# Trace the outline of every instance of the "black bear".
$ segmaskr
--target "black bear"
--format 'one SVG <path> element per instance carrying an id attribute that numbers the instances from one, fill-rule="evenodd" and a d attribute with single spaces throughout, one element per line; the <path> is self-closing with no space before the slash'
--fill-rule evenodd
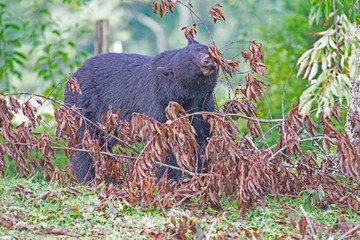
<path id="1" fill-rule="evenodd" d="M 101 122 L 103 114 L 107 112 L 110 104 L 114 111 L 121 109 L 120 119 L 130 121 L 133 112 L 146 114 L 160 122 L 166 122 L 165 109 L 170 101 L 174 101 L 178 103 L 189 113 L 201 111 L 213 111 L 215 107 L 213 96 L 213 92 L 218 76 L 218 68 L 210 59 L 207 46 L 200 44 L 190 36 L 188 40 L 188 44 L 185 48 L 166 51 L 155 56 L 146 56 L 134 54 L 107 53 L 93 57 L 86 61 L 73 75 L 79 82 L 82 94 L 72 93 L 67 83 L 65 89 L 64 102 L 66 106 L 76 105 L 80 109 L 81 114 L 93 122 Z M 86 182 L 94 178 L 93 160 L 87 152 L 77 152 L 76 156 L 72 161 L 72 166 L 78 182 Z M 197 116 L 191 121 L 197 133 L 196 140 L 200 148 L 205 148 L 209 135 L 210 126 L 201 116 Z M 78 140 L 80 145 L 86 127 L 92 136 L 99 136 L 99 130 L 90 124 L 83 123 L 78 130 Z M 168 178 L 179 179 L 180 172 L 172 169 L 168 169 Z M 176 161 L 173 156 L 167 159 L 166 164 L 177 166 Z M 158 178 L 164 173 L 166 169 L 160 169 L 157 174 Z M 114 142 L 106 146 L 111 149 Z"/>

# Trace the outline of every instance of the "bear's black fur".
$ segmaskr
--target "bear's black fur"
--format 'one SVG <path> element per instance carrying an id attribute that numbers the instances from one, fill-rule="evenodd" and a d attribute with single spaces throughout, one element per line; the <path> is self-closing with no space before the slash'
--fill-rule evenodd
<path id="1" fill-rule="evenodd" d="M 66 84 L 64 99 L 65 105 L 69 106 L 76 105 L 84 116 L 93 122 L 102 122 L 102 115 L 108 111 L 108 105 L 112 106 L 113 111 L 121 110 L 120 119 L 130 121 L 133 112 L 143 113 L 161 122 L 166 122 L 165 109 L 170 101 L 178 102 L 189 113 L 201 111 L 213 111 L 215 106 L 213 98 L 213 92 L 218 75 L 218 70 L 215 64 L 209 59 L 207 46 L 200 44 L 190 36 L 186 48 L 167 51 L 155 56 L 146 56 L 134 54 L 127 54 L 109 53 L 96 56 L 86 61 L 73 75 L 79 82 L 82 94 L 72 93 Z M 88 181 L 94 177 L 94 169 L 92 165 L 92 160 L 89 154 L 85 152 L 77 152 L 76 156 L 72 161 L 72 166 L 78 182 Z M 197 132 L 196 139 L 200 148 L 205 148 L 209 134 L 209 124 L 197 115 L 191 122 Z M 99 130 L 90 124 L 84 122 L 78 131 L 79 145 L 81 142 L 85 128 L 89 129 L 90 136 L 99 136 Z M 169 168 L 168 178 L 179 180 L 180 172 Z M 173 155 L 167 159 L 166 163 L 177 166 Z M 162 176 L 166 169 L 162 168 L 157 172 L 158 178 Z M 112 142 L 106 146 L 110 149 L 116 142 Z M 100 139 L 100 145 L 105 143 Z"/>

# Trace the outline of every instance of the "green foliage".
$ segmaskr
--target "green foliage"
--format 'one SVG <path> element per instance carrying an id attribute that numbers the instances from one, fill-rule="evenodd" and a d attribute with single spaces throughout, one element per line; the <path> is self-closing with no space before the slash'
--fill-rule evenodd
<path id="1" fill-rule="evenodd" d="M 309 22 L 311 26 L 315 21 L 316 25 L 319 25 L 321 21 L 325 21 L 329 19 L 333 13 L 333 0 L 311 0 L 310 2 L 312 6 L 311 9 L 309 16 Z M 344 14 L 349 17 L 353 15 L 352 10 L 354 11 L 354 20 L 355 18 L 355 1 L 353 0 L 335 0 L 335 4 L 339 6 Z"/>
<path id="2" fill-rule="evenodd" d="M 6 3 L 0 3 L 0 66 L 0 92 L 9 91 L 10 89 L 10 82 L 9 75 L 11 74 L 15 75 L 20 78 L 22 73 L 15 69 L 15 65 L 17 64 L 24 67 L 24 61 L 27 60 L 26 55 L 19 51 L 18 52 L 18 48 L 21 47 L 21 42 L 23 38 L 22 27 L 19 23 L 13 12 L 11 11 Z"/>
<path id="3" fill-rule="evenodd" d="M 305 115 L 310 111 L 314 102 L 318 106 L 317 115 L 324 111 L 325 115 L 328 115 L 335 104 L 336 100 L 340 100 L 340 105 L 343 99 L 350 102 L 350 95 L 351 79 L 355 78 L 358 69 L 357 68 L 356 60 L 360 53 L 360 32 L 349 19 L 351 16 L 350 5 L 351 1 L 336 1 L 337 5 L 333 6 L 331 1 L 313 1 L 314 5 L 310 14 L 309 19 L 310 24 L 314 22 L 318 23 L 323 16 L 326 22 L 324 26 L 330 25 L 326 30 L 316 34 L 320 37 L 314 44 L 313 48 L 309 49 L 299 58 L 298 62 L 299 68 L 298 75 L 302 75 L 304 79 L 308 80 L 309 84 L 308 88 L 303 92 L 300 98 L 300 109 L 302 114 Z M 330 21 L 333 24 L 329 25 Z"/>
<path id="4" fill-rule="evenodd" d="M 51 9 L 59 6 L 70 8 L 74 8 L 87 1 L 64 1 L 41 0 L 37 1 L 33 0 L 28 1 L 14 0 L 0 3 L 0 55 L 2 56 L 0 65 L 1 89 L 2 92 L 7 92 L 16 87 L 14 77 L 21 82 L 43 82 L 37 86 L 37 90 L 47 95 L 52 91 L 55 98 L 62 99 L 62 88 L 57 88 L 53 91 L 56 86 L 67 78 L 87 57 L 86 52 L 77 50 L 76 38 L 88 32 L 90 30 L 82 29 L 78 29 L 78 23 L 74 23 L 72 28 L 65 29 L 59 25 L 59 19 L 55 19 L 51 13 Z M 35 73 L 36 74 L 30 74 L 29 70 Z M 77 35 L 73 32 L 77 30 Z M 21 18 L 17 17 L 21 14 Z M 37 78 L 33 80 L 30 78 Z"/>
<path id="5" fill-rule="evenodd" d="M 95 188 L 88 188 L 80 186 L 70 187 L 46 182 L 35 178 L 23 179 L 7 178 L 0 179 L 0 238 L 7 239 L 11 236 L 21 239 L 34 239 L 69 238 L 73 237 L 79 239 L 99 238 L 110 239 L 148 239 L 154 236 L 170 237 L 185 231 L 191 232 L 191 227 L 196 228 L 203 237 L 211 233 L 213 237 L 230 233 L 241 233 L 242 239 L 248 239 L 244 236 L 260 236 L 265 239 L 288 238 L 301 237 L 297 226 L 303 217 L 303 213 L 300 209 L 301 199 L 281 198 L 273 196 L 265 196 L 266 205 L 243 214 L 239 214 L 238 210 L 229 201 L 228 206 L 223 213 L 216 212 L 196 206 L 191 212 L 180 208 L 167 209 L 167 215 L 155 210 L 133 207 L 121 199 L 109 198 L 104 200 L 101 196 L 102 186 Z M 338 238 L 360 221 L 359 216 L 350 212 L 343 212 L 335 205 L 331 205 L 325 210 L 321 209 L 305 208 L 312 225 L 317 231 L 318 237 L 331 238 Z M 177 224 L 177 228 L 172 224 Z"/>
<path id="6" fill-rule="evenodd" d="M 319 188 L 315 190 L 313 189 L 308 189 L 300 193 L 301 199 L 301 201 L 307 211 L 314 207 L 316 203 L 319 204 L 321 204 L 324 200 L 326 196 L 324 191 L 320 186 Z"/>
<path id="7" fill-rule="evenodd" d="M 282 118 L 282 99 L 285 87 L 285 82 L 289 77 L 289 82 L 286 89 L 284 104 L 284 111 L 291 109 L 294 103 L 298 102 L 298 98 L 303 90 L 305 89 L 306 83 L 298 78 L 293 70 L 297 60 L 305 50 L 309 48 L 315 37 L 309 34 L 308 16 L 310 7 L 309 1 L 297 0 L 286 0 L 280 1 L 262 0 L 260 1 L 227 1 L 226 4 L 231 5 L 223 8 L 228 20 L 223 25 L 225 30 L 233 27 L 231 30 L 232 34 L 224 32 L 223 35 L 228 39 L 252 40 L 255 39 L 263 45 L 265 64 L 267 67 L 265 82 L 269 84 L 266 93 L 268 99 L 264 99 L 259 105 L 261 113 L 260 117 L 269 118 Z M 215 33 L 215 40 L 221 41 L 223 38 Z M 217 25 L 214 31 L 220 31 L 222 25 Z M 241 42 L 240 51 L 247 47 Z M 240 84 L 244 83 L 244 79 L 239 79 Z M 220 92 L 226 92 L 223 87 Z M 240 19 L 236 22 L 232 19 Z M 218 89 L 222 87 L 220 82 Z M 224 94 L 220 97 L 224 98 Z M 271 112 L 269 114 L 269 106 Z"/>

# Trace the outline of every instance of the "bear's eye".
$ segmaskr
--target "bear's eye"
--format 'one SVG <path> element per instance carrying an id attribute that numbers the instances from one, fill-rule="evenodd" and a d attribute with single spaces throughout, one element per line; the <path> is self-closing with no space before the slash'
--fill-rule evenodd
<path id="1" fill-rule="evenodd" d="M 192 62 L 194 61 L 189 60 L 186 62 L 186 65 L 190 67 L 191 65 L 192 67 L 194 63 Z"/>

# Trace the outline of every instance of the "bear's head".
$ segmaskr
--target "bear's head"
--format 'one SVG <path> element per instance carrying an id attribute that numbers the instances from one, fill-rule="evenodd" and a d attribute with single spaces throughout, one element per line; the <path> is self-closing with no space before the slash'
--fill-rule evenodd
<path id="1" fill-rule="evenodd" d="M 188 46 L 182 49 L 177 50 L 176 54 L 172 58 L 169 63 L 169 64 L 163 67 L 158 67 L 157 71 L 167 76 L 170 76 L 176 81 L 184 88 L 189 88 L 201 90 L 212 88 L 214 88 L 219 74 L 218 68 L 214 62 L 210 58 L 208 52 L 208 47 L 199 43 L 190 36 L 188 38 Z"/>

